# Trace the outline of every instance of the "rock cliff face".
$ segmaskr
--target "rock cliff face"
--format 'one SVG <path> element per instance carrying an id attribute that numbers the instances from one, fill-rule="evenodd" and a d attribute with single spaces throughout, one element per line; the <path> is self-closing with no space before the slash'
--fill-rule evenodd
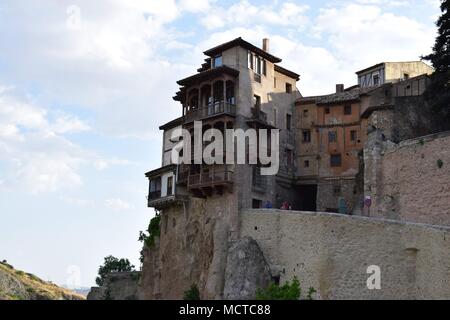
<path id="1" fill-rule="evenodd" d="M 144 262 L 138 295 L 140 299 L 182 299 L 185 292 L 194 284 L 199 288 L 202 299 L 221 299 L 223 294 L 226 259 L 229 244 L 235 233 L 237 222 L 237 205 L 233 194 L 225 194 L 220 197 L 213 197 L 206 199 L 192 199 L 185 207 L 181 206 L 173 207 L 164 210 L 161 215 L 161 236 L 153 248 L 144 248 Z"/>
<path id="2" fill-rule="evenodd" d="M 19 270 L 15 270 L 12 266 L 6 263 L 0 263 L 0 300 L 84 300 L 84 297 L 64 288 L 61 288 L 51 283 L 46 282 L 31 274 Z"/>
<path id="3" fill-rule="evenodd" d="M 256 298 L 256 292 L 258 288 L 264 288 L 268 286 L 272 279 L 270 269 L 258 244 L 255 240 L 249 237 L 245 237 L 235 242 L 229 249 L 227 259 L 225 276 L 224 299 L 237 300 L 247 300 Z"/>

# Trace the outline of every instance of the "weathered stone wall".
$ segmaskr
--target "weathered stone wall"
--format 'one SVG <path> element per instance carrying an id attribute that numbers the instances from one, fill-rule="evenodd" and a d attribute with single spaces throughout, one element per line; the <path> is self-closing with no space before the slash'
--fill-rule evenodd
<path id="1" fill-rule="evenodd" d="M 365 194 L 372 197 L 373 205 L 367 215 L 378 217 L 440 225 L 450 225 L 450 132 L 426 136 L 410 140 L 405 140 L 398 144 L 381 140 L 379 132 L 373 132 L 364 151 L 365 163 Z"/>
<path id="2" fill-rule="evenodd" d="M 308 213 L 273 210 L 248 210 L 241 213 L 241 237 L 248 236 L 257 241 L 271 268 L 272 276 L 280 275 L 281 284 L 296 276 L 300 279 L 302 290 L 306 290 L 311 286 L 317 289 L 319 297 L 323 299 L 450 299 L 450 228 L 432 226 L 325 213 Z M 381 267 L 381 290 L 368 290 L 367 285 L 367 268 L 370 264 Z"/>

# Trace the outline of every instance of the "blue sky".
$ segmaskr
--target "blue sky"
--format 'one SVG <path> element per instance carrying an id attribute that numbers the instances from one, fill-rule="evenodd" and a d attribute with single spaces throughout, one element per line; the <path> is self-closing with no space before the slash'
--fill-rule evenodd
<path id="1" fill-rule="evenodd" d="M 106 255 L 127 257 L 137 266 L 141 245 L 137 240 L 139 231 L 145 229 L 154 212 L 146 207 L 147 183 L 143 173 L 159 166 L 161 159 L 161 136 L 158 126 L 180 115 L 180 106 L 171 99 L 177 88 L 176 81 L 195 72 L 204 59 L 202 51 L 239 36 L 259 46 L 263 37 L 271 38 L 271 52 L 284 59 L 282 65 L 302 75 L 298 87 L 303 95 L 325 94 L 333 90 L 336 83 L 355 84 L 355 71 L 382 61 L 418 60 L 418 56 L 429 53 L 436 33 L 434 22 L 439 14 L 439 0 L 410 1 L 365 0 L 353 1 L 299 1 L 129 0 L 125 1 L 113 0 L 90 1 L 72 0 L 10 1 L 0 0 L 0 166 L 0 259 L 6 259 L 15 266 L 60 284 L 93 285 L 97 269 Z"/>

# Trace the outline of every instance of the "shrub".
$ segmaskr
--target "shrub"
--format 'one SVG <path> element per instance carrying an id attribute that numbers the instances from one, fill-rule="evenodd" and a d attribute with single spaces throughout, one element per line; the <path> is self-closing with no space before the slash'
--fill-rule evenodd
<path id="1" fill-rule="evenodd" d="M 287 282 L 282 286 L 277 285 L 274 283 L 270 284 L 267 288 L 263 289 L 258 289 L 256 293 L 256 299 L 259 300 L 299 300 L 301 295 L 300 281 L 295 276 L 291 283 Z"/>
<path id="2" fill-rule="evenodd" d="M 156 215 L 155 217 L 151 219 L 148 227 L 146 232 L 144 232 L 140 231 L 139 237 L 138 239 L 139 241 L 144 243 L 144 246 L 149 247 L 149 248 L 154 246 L 155 244 L 155 237 L 159 237 L 160 235 L 160 225 L 161 219 L 160 215 Z M 140 262 L 143 263 L 144 257 L 144 250 L 142 250 L 140 254 Z"/>
<path id="3" fill-rule="evenodd" d="M 143 242 L 146 246 L 150 247 L 154 246 L 155 242 L 155 237 L 159 237 L 160 235 L 160 223 L 161 219 L 160 215 L 156 215 L 155 217 L 151 219 L 148 228 L 146 232 L 141 231 L 139 237 L 139 241 Z"/>
<path id="4" fill-rule="evenodd" d="M 183 293 L 185 294 L 184 295 L 183 300 L 191 300 L 189 301 L 196 300 L 200 300 L 200 293 L 198 288 L 196 284 L 192 284 L 191 288 Z"/>
<path id="5" fill-rule="evenodd" d="M 307 299 L 309 300 L 313 300 L 313 295 L 318 292 L 315 290 L 317 289 L 315 289 L 312 287 L 311 286 L 308 290 Z"/>

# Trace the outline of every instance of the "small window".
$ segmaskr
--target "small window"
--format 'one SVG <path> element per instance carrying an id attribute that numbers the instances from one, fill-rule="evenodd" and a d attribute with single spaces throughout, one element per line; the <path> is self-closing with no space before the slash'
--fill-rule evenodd
<path id="1" fill-rule="evenodd" d="M 274 77 L 274 88 L 278 87 L 277 86 L 277 79 L 278 78 Z"/>
<path id="2" fill-rule="evenodd" d="M 260 110 L 261 104 L 261 97 L 257 95 L 254 95 L 254 107 L 256 110 Z"/>
<path id="3" fill-rule="evenodd" d="M 303 116 L 306 117 L 310 116 L 309 115 L 309 110 L 307 109 L 306 108 L 303 112 Z"/>
<path id="4" fill-rule="evenodd" d="M 351 130 L 350 133 L 350 140 L 352 141 L 356 141 L 357 139 L 357 131 L 355 130 Z"/>
<path id="5" fill-rule="evenodd" d="M 253 69 L 254 60 L 253 55 L 251 51 L 248 51 L 248 67 L 249 69 Z"/>
<path id="6" fill-rule="evenodd" d="M 330 109 L 331 108 L 327 107 L 325 109 L 325 114 L 330 114 Z"/>
<path id="7" fill-rule="evenodd" d="M 290 93 L 288 94 L 292 93 L 292 84 L 288 83 L 286 83 L 286 93 Z"/>
<path id="8" fill-rule="evenodd" d="M 167 195 L 169 196 L 173 194 L 173 177 L 168 177 L 167 182 Z"/>
<path id="9" fill-rule="evenodd" d="M 330 160 L 330 166 L 333 167 L 340 167 L 342 162 L 341 154 L 333 154 L 335 155 L 331 155 Z"/>
<path id="10" fill-rule="evenodd" d="M 309 160 L 305 160 L 304 162 L 304 166 L 305 168 L 309 168 L 310 167 L 310 163 Z"/>
<path id="11" fill-rule="evenodd" d="M 378 74 L 377 74 L 373 76 L 373 82 L 374 86 L 376 86 L 380 84 L 380 78 Z"/>
<path id="12" fill-rule="evenodd" d="M 403 77 L 405 80 L 409 79 L 409 74 L 408 73 L 404 73 Z"/>
<path id="13" fill-rule="evenodd" d="M 219 67 L 223 65 L 222 62 L 222 55 L 217 55 L 219 56 L 214 57 L 213 62 L 213 68 L 215 68 Z"/>
<path id="14" fill-rule="evenodd" d="M 256 199 L 252 199 L 252 208 L 254 209 L 258 209 L 262 207 L 262 200 Z"/>
<path id="15" fill-rule="evenodd" d="M 290 114 L 286 114 L 286 128 L 287 130 L 291 130 L 292 122 L 292 115 Z"/>
<path id="16" fill-rule="evenodd" d="M 338 141 L 337 140 L 337 132 L 335 131 L 329 131 L 328 134 L 328 139 L 329 143 L 334 142 Z"/>
<path id="17" fill-rule="evenodd" d="M 341 189 L 340 185 L 334 185 L 333 188 L 333 192 L 334 196 L 340 196 L 341 194 Z"/>
<path id="18" fill-rule="evenodd" d="M 351 115 L 352 113 L 352 107 L 351 105 L 348 105 L 344 106 L 344 114 L 347 115 Z"/>
<path id="19" fill-rule="evenodd" d="M 286 152 L 287 165 L 290 166 L 293 164 L 293 151 L 289 149 L 287 149 Z"/>
<path id="20" fill-rule="evenodd" d="M 311 131 L 309 130 L 303 130 L 302 135 L 302 142 L 305 143 L 310 143 L 311 141 Z"/>

